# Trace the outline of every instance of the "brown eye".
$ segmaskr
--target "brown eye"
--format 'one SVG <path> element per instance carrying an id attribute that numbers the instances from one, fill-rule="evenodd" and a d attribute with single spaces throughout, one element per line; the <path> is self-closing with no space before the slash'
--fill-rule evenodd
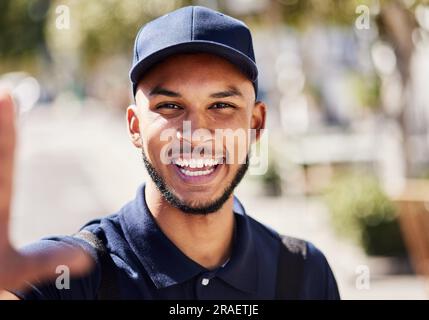
<path id="1" fill-rule="evenodd" d="M 159 105 L 155 108 L 158 109 L 165 109 L 178 110 L 183 108 L 175 104 L 170 103 L 166 103 L 164 104 Z"/>
<path id="2" fill-rule="evenodd" d="M 222 109 L 231 108 L 235 108 L 235 107 L 227 103 L 217 103 L 213 104 L 210 108 L 211 109 Z"/>

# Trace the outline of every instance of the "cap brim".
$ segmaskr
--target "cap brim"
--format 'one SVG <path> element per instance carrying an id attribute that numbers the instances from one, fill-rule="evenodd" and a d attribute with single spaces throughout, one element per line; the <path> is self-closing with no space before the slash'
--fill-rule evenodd
<path id="1" fill-rule="evenodd" d="M 164 48 L 151 54 L 144 58 L 134 65 L 130 72 L 130 78 L 133 85 L 133 90 L 135 94 L 136 87 L 139 81 L 143 76 L 151 67 L 172 55 L 183 53 L 203 52 L 217 55 L 229 61 L 244 73 L 248 77 L 250 81 L 254 82 L 257 80 L 258 72 L 255 62 L 247 56 L 235 49 L 215 42 L 199 40 L 200 41 L 192 41 L 178 44 Z"/>

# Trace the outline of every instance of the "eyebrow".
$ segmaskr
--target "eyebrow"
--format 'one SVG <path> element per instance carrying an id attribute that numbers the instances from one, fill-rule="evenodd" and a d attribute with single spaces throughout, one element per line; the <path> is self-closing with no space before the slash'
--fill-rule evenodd
<path id="1" fill-rule="evenodd" d="M 210 97 L 215 98 L 219 98 L 236 97 L 243 97 L 243 95 L 240 90 L 236 87 L 231 85 L 232 86 L 228 86 L 228 89 L 224 91 L 214 93 L 210 95 Z"/>
<path id="2" fill-rule="evenodd" d="M 210 94 L 211 99 L 212 98 L 218 98 L 237 97 L 243 97 L 243 95 L 240 90 L 236 87 L 232 85 L 228 86 L 227 90 L 217 92 Z M 152 89 L 149 93 L 150 96 L 161 95 L 171 97 L 182 97 L 180 93 L 170 90 L 160 86 L 159 84 Z"/>
<path id="3" fill-rule="evenodd" d="M 169 90 L 158 85 L 154 87 L 149 93 L 150 96 L 158 95 L 162 95 L 170 97 L 181 97 L 181 95 L 179 93 Z"/>

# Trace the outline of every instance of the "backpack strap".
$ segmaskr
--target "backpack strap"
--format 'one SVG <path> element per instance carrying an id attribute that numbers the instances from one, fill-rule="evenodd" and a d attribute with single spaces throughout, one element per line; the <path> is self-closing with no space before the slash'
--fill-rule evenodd
<path id="1" fill-rule="evenodd" d="M 85 241 L 89 244 L 96 250 L 101 271 L 101 275 L 100 286 L 96 297 L 100 300 L 112 300 L 119 299 L 118 294 L 119 293 L 115 270 L 115 265 L 109 253 L 102 240 L 98 238 L 95 234 L 86 230 L 82 230 L 72 236 Z"/>
<path id="2" fill-rule="evenodd" d="M 278 262 L 276 293 L 275 298 L 279 300 L 295 300 L 299 298 L 302 281 L 304 265 L 307 252 L 307 245 L 306 241 L 288 236 L 280 235 L 281 244 Z M 101 300 L 113 300 L 118 299 L 118 289 L 114 263 L 103 242 L 94 234 L 86 230 L 82 230 L 72 236 L 85 241 L 89 244 L 96 250 L 101 270 L 101 281 L 97 297 Z"/>
<path id="3" fill-rule="evenodd" d="M 276 291 L 276 299 L 281 300 L 298 300 L 302 283 L 303 272 L 307 251 L 307 245 L 306 241 L 288 236 L 280 235 L 281 244 L 278 262 L 277 282 Z"/>

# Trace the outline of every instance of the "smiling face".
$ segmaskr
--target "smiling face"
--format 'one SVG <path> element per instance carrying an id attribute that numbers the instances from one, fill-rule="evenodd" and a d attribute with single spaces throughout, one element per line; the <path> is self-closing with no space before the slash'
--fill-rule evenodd
<path id="1" fill-rule="evenodd" d="M 128 107 L 127 116 L 130 134 L 134 145 L 142 149 L 143 159 L 152 179 L 166 200 L 175 207 L 185 212 L 205 214 L 219 210 L 225 201 L 229 199 L 234 189 L 246 172 L 249 139 L 247 135 L 250 129 L 263 129 L 265 122 L 265 104 L 255 101 L 255 95 L 252 83 L 233 65 L 224 59 L 210 54 L 193 53 L 172 56 L 151 69 L 139 83 L 136 94 L 136 106 Z M 258 131 L 255 139 L 259 138 Z"/>

